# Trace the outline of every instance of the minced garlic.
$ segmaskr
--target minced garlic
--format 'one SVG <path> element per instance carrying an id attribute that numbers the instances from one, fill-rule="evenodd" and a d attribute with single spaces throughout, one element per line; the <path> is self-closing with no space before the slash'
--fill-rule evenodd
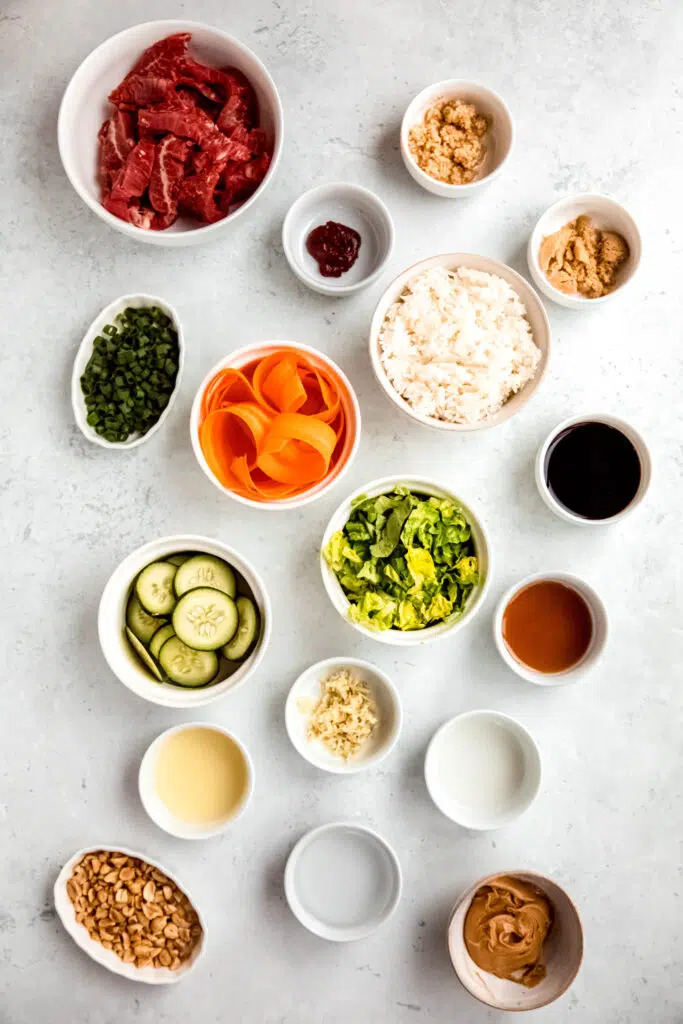
<path id="1" fill-rule="evenodd" d="M 348 670 L 339 670 L 321 682 L 321 696 L 312 711 L 307 732 L 307 739 L 318 739 L 334 754 L 347 760 L 358 752 L 363 744 L 371 735 L 378 721 L 376 705 L 366 684 L 352 675 Z"/>

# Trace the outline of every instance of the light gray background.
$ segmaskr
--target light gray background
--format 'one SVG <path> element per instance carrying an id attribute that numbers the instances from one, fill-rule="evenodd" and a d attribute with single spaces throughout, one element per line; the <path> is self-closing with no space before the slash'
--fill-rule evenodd
<path id="1" fill-rule="evenodd" d="M 564 999 L 531 1017 L 546 1024 L 679 1024 L 683 1019 L 680 943 L 681 725 L 681 519 L 681 218 L 674 211 L 683 163 L 680 78 L 683 12 L 678 2 L 389 0 L 114 2 L 12 0 L 0 15 L 3 139 L 0 155 L 0 259 L 3 267 L 2 466 L 4 697 L 1 721 L 0 1021 L 4 1024 L 180 1024 L 187 1021 L 298 1024 L 496 1022 L 509 1019 L 476 1003 L 458 984 L 444 951 L 444 922 L 457 893 L 486 872 L 526 866 L 551 874 L 573 894 L 583 914 L 587 952 L 580 977 Z M 72 71 L 96 44 L 136 21 L 177 16 L 206 21 L 236 34 L 266 62 L 282 92 L 287 144 L 275 185 L 222 243 L 174 252 L 136 245 L 102 225 L 75 196 L 61 170 L 54 138 L 59 99 Z M 642 275 L 621 299 L 582 316 L 550 307 L 554 344 L 548 380 L 519 417 L 489 433 L 457 439 L 411 425 L 380 395 L 365 352 L 368 321 L 384 284 L 411 262 L 441 251 L 468 250 L 500 258 L 525 273 L 524 246 L 535 218 L 555 197 L 589 189 L 611 191 L 630 205 L 645 233 Z M 254 680 L 199 716 L 234 727 L 254 755 L 258 784 L 252 809 L 224 839 L 196 845 L 169 838 L 147 820 L 136 796 L 136 768 L 148 742 L 184 715 L 143 703 L 116 681 L 102 660 L 96 637 L 96 608 L 103 585 L 120 558 L 146 540 L 184 530 L 218 536 L 243 551 L 263 572 L 274 603 L 273 645 Z M 375 476 L 402 471 L 431 475 L 464 494 L 491 529 L 496 573 L 488 603 L 472 625 L 449 641 L 404 655 L 359 637 L 333 612 L 320 582 L 315 552 L 326 521 L 345 493 Z M 364 415 L 362 448 L 350 474 L 329 496 L 298 513 L 258 514 L 222 498 L 197 467 L 188 442 L 188 412 L 195 388 L 213 362 L 246 341 L 283 337 L 313 344 L 336 358 L 356 386 Z M 139 848 L 175 869 L 205 908 L 210 944 L 202 969 L 177 988 L 152 991 L 106 973 L 76 948 L 55 919 L 49 892 L 60 864 L 80 846 L 109 841 Z M 176 305 L 186 327 L 188 362 L 180 400 L 163 432 L 134 454 L 110 454 L 86 444 L 72 421 L 68 389 L 72 358 L 87 323 L 112 298 L 132 290 L 158 293 Z M 346 947 L 325 944 L 304 931 L 288 912 L 281 885 L 285 856 L 305 829 L 339 817 L 376 825 L 398 849 L 405 875 L 405 897 L 390 924 L 370 940 Z M 438 724 L 457 711 L 484 706 L 517 715 L 543 748 L 543 792 L 527 816 L 499 834 L 468 835 L 442 818 L 429 802 L 421 773 L 426 743 Z M 282 708 L 291 681 L 309 662 L 343 652 L 370 658 L 396 678 L 406 709 L 401 744 L 383 769 L 347 780 L 317 774 L 288 746 Z M 506 96 L 517 120 L 517 147 L 507 169 L 487 193 L 465 204 L 435 199 L 415 186 L 399 162 L 397 125 L 407 103 L 425 84 L 451 76 L 480 78 Z M 610 610 L 612 635 L 604 660 L 589 681 L 547 693 L 515 678 L 500 662 L 489 635 L 492 609 L 502 590 L 525 573 L 554 567 L 582 574 L 599 589 Z M 552 517 L 535 494 L 532 457 L 549 428 L 570 413 L 612 411 L 638 424 L 652 447 L 657 472 L 647 502 L 630 519 L 606 531 L 577 530 Z M 278 234 L 286 208 L 306 187 L 335 178 L 363 183 L 384 197 L 396 218 L 397 248 L 383 281 L 367 293 L 339 302 L 318 297 L 297 283 L 284 262 Z"/>

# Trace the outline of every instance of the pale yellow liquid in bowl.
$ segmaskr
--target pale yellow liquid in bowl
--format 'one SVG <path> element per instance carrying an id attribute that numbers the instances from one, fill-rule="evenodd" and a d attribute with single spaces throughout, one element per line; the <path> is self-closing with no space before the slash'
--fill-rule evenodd
<path id="1" fill-rule="evenodd" d="M 178 731 L 169 736 L 161 747 L 156 763 L 155 786 L 158 795 L 173 816 L 187 823 L 207 825 L 226 821 L 238 812 L 247 794 L 249 783 L 249 769 L 243 753 L 233 739 L 214 729 L 201 727 L 194 727 Z"/>

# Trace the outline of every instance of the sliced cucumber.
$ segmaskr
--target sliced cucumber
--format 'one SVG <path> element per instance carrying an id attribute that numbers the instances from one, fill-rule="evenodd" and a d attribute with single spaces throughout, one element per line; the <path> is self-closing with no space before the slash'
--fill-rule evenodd
<path id="1" fill-rule="evenodd" d="M 164 559 L 166 561 L 178 567 L 188 560 L 193 556 L 193 552 L 187 552 L 185 553 L 173 554 Z"/>
<path id="2" fill-rule="evenodd" d="M 136 594 L 132 593 L 129 599 L 126 612 L 126 625 L 143 644 L 147 644 L 158 629 L 165 624 L 164 619 L 149 614 L 142 606 Z"/>
<path id="3" fill-rule="evenodd" d="M 163 681 L 163 676 L 159 669 L 157 663 L 130 628 L 126 627 L 126 635 L 131 646 L 137 657 L 144 667 L 148 671 L 159 681 Z"/>
<path id="4" fill-rule="evenodd" d="M 195 650 L 204 651 L 217 650 L 229 641 L 236 632 L 238 624 L 238 614 L 235 601 L 222 591 L 201 586 L 184 594 L 178 601 L 173 612 L 172 623 L 177 637 L 188 646 Z"/>
<path id="5" fill-rule="evenodd" d="M 231 567 L 223 560 L 210 555 L 199 554 L 190 558 L 178 569 L 174 584 L 176 593 L 179 598 L 188 591 L 199 588 L 211 588 L 223 592 L 233 599 L 236 593 L 236 581 L 235 574 Z"/>
<path id="6" fill-rule="evenodd" d="M 175 635 L 175 631 L 170 623 L 164 623 L 154 634 L 149 644 L 149 652 L 153 657 L 158 659 L 160 650 L 164 643 L 171 637 Z"/>
<path id="7" fill-rule="evenodd" d="M 241 596 L 235 601 L 238 614 L 238 627 L 233 637 L 222 649 L 223 656 L 230 661 L 238 661 L 245 657 L 255 641 L 258 634 L 260 623 L 260 617 L 255 604 L 249 597 Z"/>
<path id="8" fill-rule="evenodd" d="M 170 614 L 174 607 L 176 600 L 173 584 L 178 568 L 166 561 L 159 561 L 147 565 L 138 576 L 135 585 L 135 592 L 144 609 L 152 615 L 161 616 Z"/>
<path id="9" fill-rule="evenodd" d="M 218 659 L 214 651 L 197 651 L 186 646 L 178 637 L 174 635 L 163 644 L 159 654 L 159 661 L 168 678 L 171 682 L 184 687 L 198 687 L 205 686 L 213 680 L 218 670 Z"/>

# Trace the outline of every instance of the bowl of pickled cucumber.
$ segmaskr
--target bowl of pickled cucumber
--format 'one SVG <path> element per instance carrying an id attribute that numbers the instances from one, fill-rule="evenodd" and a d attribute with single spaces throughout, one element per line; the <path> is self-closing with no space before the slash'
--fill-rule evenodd
<path id="1" fill-rule="evenodd" d="M 171 707 L 194 707 L 211 703 L 244 682 L 254 672 L 263 657 L 270 635 L 270 605 L 265 587 L 255 568 L 232 548 L 219 541 L 200 536 L 182 535 L 163 538 L 138 548 L 119 565 L 105 586 L 99 606 L 98 631 L 102 650 L 109 667 L 121 682 L 145 700 Z"/>

